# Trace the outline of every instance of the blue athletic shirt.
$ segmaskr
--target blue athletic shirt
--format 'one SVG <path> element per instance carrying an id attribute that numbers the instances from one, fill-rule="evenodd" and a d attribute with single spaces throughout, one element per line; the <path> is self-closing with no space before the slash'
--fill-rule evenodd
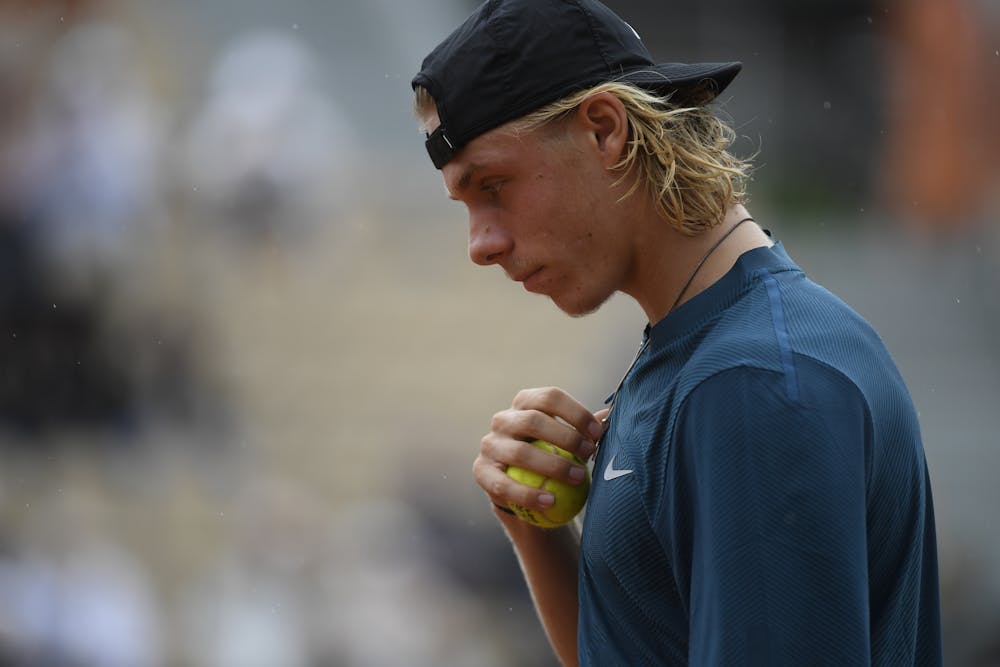
<path id="1" fill-rule="evenodd" d="M 931 490 L 915 410 L 903 381 L 882 341 L 868 323 L 828 291 L 809 280 L 779 245 L 747 251 L 723 278 L 645 331 L 643 349 L 620 389 L 594 465 L 594 477 L 583 528 L 580 563 L 579 664 L 603 667 L 653 665 L 832 665 L 940 665 L 942 661 L 936 546 Z"/>

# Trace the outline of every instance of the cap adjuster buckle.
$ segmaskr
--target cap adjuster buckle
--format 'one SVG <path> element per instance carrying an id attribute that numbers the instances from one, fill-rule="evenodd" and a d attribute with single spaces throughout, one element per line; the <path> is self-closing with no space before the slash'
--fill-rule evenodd
<path id="1" fill-rule="evenodd" d="M 452 143 L 446 134 L 443 124 L 437 127 L 432 133 L 428 134 L 425 142 L 425 146 L 430 157 L 435 167 L 439 170 L 452 159 L 456 152 Z"/>

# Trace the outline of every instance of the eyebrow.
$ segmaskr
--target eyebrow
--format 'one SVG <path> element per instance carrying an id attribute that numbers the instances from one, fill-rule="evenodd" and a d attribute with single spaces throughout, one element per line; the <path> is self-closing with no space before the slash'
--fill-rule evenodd
<path id="1" fill-rule="evenodd" d="M 483 166 L 479 164 L 471 164 L 462 174 L 456 185 L 456 190 L 460 192 L 464 191 L 469 185 L 475 173 L 483 168 Z M 457 200 L 457 199 L 446 184 L 446 190 L 450 199 Z"/>

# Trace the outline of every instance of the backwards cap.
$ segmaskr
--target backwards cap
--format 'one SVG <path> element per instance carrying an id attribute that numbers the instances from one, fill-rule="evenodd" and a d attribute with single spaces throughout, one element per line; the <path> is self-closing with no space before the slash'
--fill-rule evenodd
<path id="1" fill-rule="evenodd" d="M 681 63 L 655 63 L 634 28 L 597 0 L 488 0 L 425 58 L 411 85 L 425 87 L 435 100 L 440 124 L 426 139 L 426 149 L 438 170 L 450 161 L 461 148 L 481 134 L 571 94 L 610 81 L 628 82 L 659 93 L 677 93 L 679 98 L 697 89 L 699 93 L 698 104 L 710 101 L 730 83 L 742 68 L 739 62 L 685 64 Z"/>

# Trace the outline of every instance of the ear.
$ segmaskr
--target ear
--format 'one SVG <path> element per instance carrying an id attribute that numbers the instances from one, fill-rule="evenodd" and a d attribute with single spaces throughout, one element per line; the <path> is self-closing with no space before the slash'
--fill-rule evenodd
<path id="1" fill-rule="evenodd" d="M 627 113 L 623 104 L 619 98 L 610 92 L 601 92 L 588 97 L 576 108 L 576 120 L 587 133 L 588 145 L 599 153 L 600 158 L 606 168 L 610 168 L 621 160 L 628 141 L 629 130 Z"/>

